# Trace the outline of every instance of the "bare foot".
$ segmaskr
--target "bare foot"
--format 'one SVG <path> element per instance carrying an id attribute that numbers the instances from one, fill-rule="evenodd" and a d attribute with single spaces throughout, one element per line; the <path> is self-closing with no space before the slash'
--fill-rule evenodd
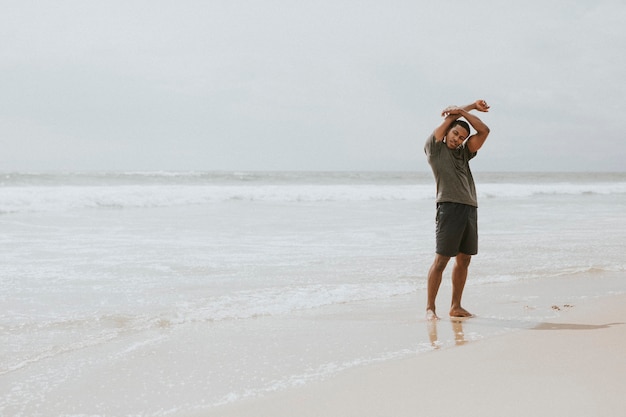
<path id="1" fill-rule="evenodd" d="M 459 317 L 457 318 L 466 317 L 473 317 L 473 314 L 472 314 L 466 310 L 461 307 L 457 307 L 459 308 L 452 308 L 449 313 L 450 317 Z"/>
<path id="2" fill-rule="evenodd" d="M 436 314 L 434 310 L 428 309 L 426 313 L 426 320 L 430 321 L 439 320 L 439 318 Z"/>

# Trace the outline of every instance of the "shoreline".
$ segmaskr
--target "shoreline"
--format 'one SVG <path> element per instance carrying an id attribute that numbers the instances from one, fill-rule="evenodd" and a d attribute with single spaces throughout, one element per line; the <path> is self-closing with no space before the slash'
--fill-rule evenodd
<path id="1" fill-rule="evenodd" d="M 347 370 L 324 380 L 203 411 L 188 416 L 273 416 L 392 416 L 396 417 L 422 415 L 509 416 L 547 415 L 590 416 L 621 416 L 626 406 L 626 399 L 623 395 L 623 376 L 626 371 L 626 358 L 623 354 L 623 347 L 626 342 L 626 294 L 603 297 L 562 309 L 557 318 L 541 322 L 536 326 L 469 343 L 460 343 L 456 346 L 419 354 L 412 358 L 391 360 Z"/>

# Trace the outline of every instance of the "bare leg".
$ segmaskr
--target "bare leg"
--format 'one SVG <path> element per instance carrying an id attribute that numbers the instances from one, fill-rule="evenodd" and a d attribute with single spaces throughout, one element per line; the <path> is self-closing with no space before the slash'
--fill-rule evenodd
<path id="1" fill-rule="evenodd" d="M 456 256 L 456 260 L 454 268 L 452 272 L 452 298 L 451 307 L 449 315 L 452 317 L 470 317 L 473 315 L 460 306 L 463 292 L 467 277 L 468 269 L 471 259 L 471 255 L 460 253 Z"/>
<path id="2" fill-rule="evenodd" d="M 435 303 L 437 295 L 442 279 L 443 272 L 450 258 L 436 253 L 434 261 L 428 273 L 428 294 L 426 310 L 427 310 L 426 316 L 427 320 L 437 320 L 436 309 Z"/>

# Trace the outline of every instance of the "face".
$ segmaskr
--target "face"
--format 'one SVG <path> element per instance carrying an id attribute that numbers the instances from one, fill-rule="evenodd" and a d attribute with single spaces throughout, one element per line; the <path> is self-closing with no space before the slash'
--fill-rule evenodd
<path id="1" fill-rule="evenodd" d="M 455 125 L 450 129 L 446 135 L 446 145 L 451 149 L 455 149 L 459 147 L 463 142 L 468 137 L 469 133 L 466 129 L 459 125 Z"/>

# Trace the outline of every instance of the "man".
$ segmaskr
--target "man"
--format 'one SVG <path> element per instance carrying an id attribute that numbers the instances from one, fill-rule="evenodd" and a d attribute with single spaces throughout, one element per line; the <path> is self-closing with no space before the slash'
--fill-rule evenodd
<path id="1" fill-rule="evenodd" d="M 435 301 L 442 279 L 442 275 L 451 257 L 455 257 L 455 263 L 452 273 L 452 300 L 449 315 L 453 317 L 469 317 L 473 315 L 461 306 L 461 300 L 472 255 L 477 254 L 477 202 L 475 186 L 468 162 L 475 156 L 486 140 L 490 130 L 479 118 L 469 112 L 473 110 L 487 112 L 490 108 L 484 100 L 479 100 L 463 107 L 450 106 L 443 110 L 444 121 L 434 131 L 427 141 L 424 149 L 435 178 L 437 194 L 436 235 L 436 252 L 434 261 L 428 273 L 427 320 L 437 320 Z M 475 129 L 476 133 L 470 136 L 470 127 L 467 122 Z M 467 121 L 459 120 L 462 116 Z"/>

